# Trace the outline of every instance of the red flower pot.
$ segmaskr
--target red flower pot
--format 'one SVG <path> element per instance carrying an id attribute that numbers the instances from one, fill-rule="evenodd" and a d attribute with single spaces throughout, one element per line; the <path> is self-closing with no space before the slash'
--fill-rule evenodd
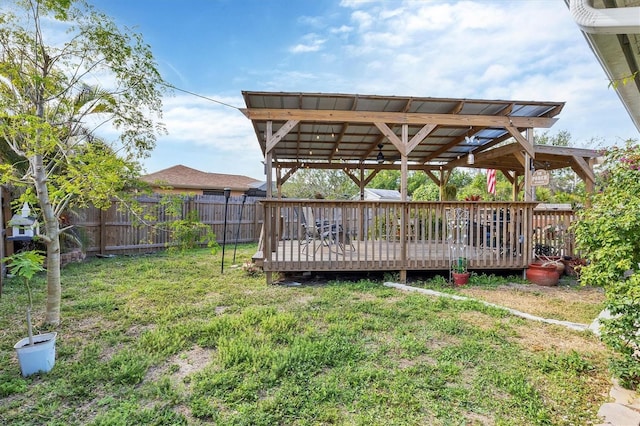
<path id="1" fill-rule="evenodd" d="M 535 284 L 543 286 L 554 286 L 558 284 L 559 278 L 559 274 L 557 269 L 555 265 L 544 265 L 540 263 L 531 263 L 528 268 L 526 272 L 526 276 L 527 280 Z"/>
<path id="2" fill-rule="evenodd" d="M 453 272 L 452 275 L 454 284 L 460 286 L 458 285 L 463 285 L 468 283 L 469 278 L 470 274 L 469 272 L 461 273 L 457 273 Z"/>

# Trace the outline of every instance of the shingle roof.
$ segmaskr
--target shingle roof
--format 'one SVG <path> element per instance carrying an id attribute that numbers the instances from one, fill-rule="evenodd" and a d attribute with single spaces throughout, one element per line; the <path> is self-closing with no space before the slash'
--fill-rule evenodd
<path id="1" fill-rule="evenodd" d="M 142 176 L 140 179 L 150 184 L 170 186 L 174 188 L 199 189 L 218 189 L 231 188 L 232 190 L 243 191 L 254 187 L 251 185 L 261 181 L 246 176 L 205 172 L 181 165 L 178 165 L 153 173 Z"/>

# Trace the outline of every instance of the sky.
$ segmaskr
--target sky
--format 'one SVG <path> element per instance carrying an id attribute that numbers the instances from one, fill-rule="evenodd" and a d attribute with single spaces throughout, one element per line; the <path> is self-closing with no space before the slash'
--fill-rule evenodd
<path id="1" fill-rule="evenodd" d="M 150 45 L 164 80 L 177 88 L 164 99 L 163 120 L 169 134 L 160 136 L 150 157 L 143 162 L 146 174 L 180 164 L 206 172 L 242 175 L 265 181 L 262 153 L 250 121 L 236 108 L 245 108 L 242 91 L 347 93 L 427 97 L 567 102 L 556 123 L 548 132 L 552 136 L 563 130 L 570 133 L 572 146 L 591 148 L 620 144 L 629 138 L 640 139 L 639 134 L 578 27 L 572 19 L 564 0 L 437 1 L 423 0 L 89 0 L 99 10 L 112 17 L 117 24 L 134 29 Z"/>

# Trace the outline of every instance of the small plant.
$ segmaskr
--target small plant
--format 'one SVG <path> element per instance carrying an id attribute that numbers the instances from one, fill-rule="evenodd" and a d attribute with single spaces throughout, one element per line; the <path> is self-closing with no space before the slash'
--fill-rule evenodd
<path id="1" fill-rule="evenodd" d="M 455 260 L 452 265 L 452 271 L 455 273 L 466 273 L 467 271 L 467 267 L 468 259 L 464 257 L 460 257 L 456 259 Z"/>
<path id="2" fill-rule="evenodd" d="M 26 312 L 28 331 L 29 345 L 34 345 L 31 316 L 32 304 L 32 294 L 30 285 L 30 281 L 36 273 L 44 270 L 43 265 L 45 257 L 40 251 L 34 250 L 30 250 L 13 254 L 13 255 L 3 259 L 3 262 L 7 262 L 9 271 L 14 276 L 23 277 L 26 288 L 27 288 L 28 300 L 28 306 Z"/>
<path id="3" fill-rule="evenodd" d="M 481 201 L 481 197 L 482 196 L 473 194 L 465 197 L 465 201 Z"/>
<path id="4" fill-rule="evenodd" d="M 247 261 L 243 263 L 242 268 L 247 275 L 251 277 L 255 277 L 259 276 L 262 272 L 261 268 L 251 261 Z"/>
<path id="5" fill-rule="evenodd" d="M 215 235 L 208 226 L 199 220 L 197 211 L 192 211 L 187 214 L 185 219 L 176 220 L 168 223 L 172 238 L 172 242 L 169 248 L 169 252 L 178 251 L 183 252 L 187 250 L 195 248 L 202 244 L 207 244 L 208 247 L 211 248 L 214 254 L 217 250 L 218 246 Z"/>

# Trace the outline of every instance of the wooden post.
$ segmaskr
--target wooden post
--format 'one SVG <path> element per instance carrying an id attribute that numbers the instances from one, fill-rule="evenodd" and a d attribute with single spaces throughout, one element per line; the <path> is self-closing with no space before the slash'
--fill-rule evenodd
<path id="1" fill-rule="evenodd" d="M 4 257 L 4 250 L 6 238 L 4 224 L 4 206 L 5 196 L 4 187 L 0 185 L 0 295 L 2 294 L 3 282 L 4 275 L 5 271 L 5 265 L 2 261 Z"/>
<path id="2" fill-rule="evenodd" d="M 107 237 L 106 226 L 106 210 L 100 208 L 100 235 L 99 252 L 102 256 L 106 254 L 106 241 Z"/>

